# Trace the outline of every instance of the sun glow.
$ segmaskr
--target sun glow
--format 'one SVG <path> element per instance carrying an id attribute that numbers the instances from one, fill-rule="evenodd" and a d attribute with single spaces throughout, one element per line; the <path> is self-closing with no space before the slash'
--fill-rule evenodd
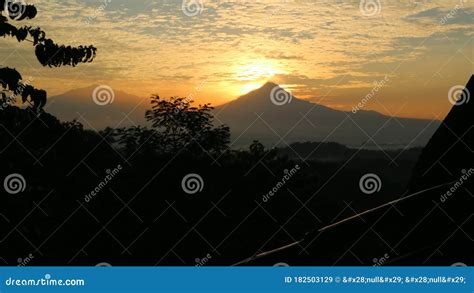
<path id="1" fill-rule="evenodd" d="M 237 69 L 237 80 L 244 81 L 253 81 L 266 78 L 270 78 L 274 76 L 276 74 L 276 70 L 271 65 L 258 63 L 257 64 L 253 64 L 242 66 L 241 67 Z"/>
<path id="2" fill-rule="evenodd" d="M 262 60 L 262 61 L 243 63 L 243 65 L 236 66 L 235 71 L 235 78 L 240 84 L 238 91 L 238 94 L 244 94 L 248 92 L 256 89 L 262 86 L 266 82 L 270 80 L 277 74 L 284 73 L 280 70 L 278 70 L 276 65 L 271 62 L 266 60 Z"/>

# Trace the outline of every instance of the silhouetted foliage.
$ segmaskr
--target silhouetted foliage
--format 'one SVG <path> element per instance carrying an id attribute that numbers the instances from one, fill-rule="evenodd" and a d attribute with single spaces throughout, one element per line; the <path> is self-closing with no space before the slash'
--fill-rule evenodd
<path id="1" fill-rule="evenodd" d="M 371 151 L 358 160 L 358 154 L 349 162 L 343 160 L 327 162 L 315 160 L 301 161 L 297 155 L 289 156 L 286 149 L 265 149 L 257 140 L 246 150 L 230 150 L 228 146 L 228 129 L 224 126 L 214 128 L 209 106 L 194 107 L 184 99 L 162 100 L 155 96 L 152 109 L 146 114 L 154 128 L 137 126 L 117 129 L 107 128 L 99 132 L 87 130 L 77 121 L 62 123 L 46 112 L 39 116 L 32 110 L 9 106 L 0 113 L 0 159 L 2 163 L 0 179 L 12 173 L 22 174 L 27 181 L 26 190 L 19 195 L 2 197 L 0 212 L 9 222 L 0 219 L 1 230 L 7 232 L 31 210 L 36 209 L 18 229 L 33 243 L 44 243 L 31 265 L 93 265 L 105 261 L 115 265 L 173 265 L 182 264 L 193 265 L 196 257 L 211 253 L 213 258 L 209 265 L 228 265 L 252 254 L 267 241 L 262 249 L 273 248 L 292 239 L 281 230 L 282 226 L 297 238 L 319 223 L 312 214 L 301 209 L 302 203 L 325 224 L 333 221 L 334 215 L 348 208 L 343 202 L 351 202 L 351 209 L 360 210 L 385 202 L 403 192 L 416 158 L 411 150 L 405 151 L 397 160 L 400 166 L 389 166 L 390 161 L 379 152 Z M 11 264 L 21 256 L 32 252 L 30 244 L 15 234 L 0 243 L 1 257 Z M 375 197 L 362 196 L 357 183 L 360 176 L 370 171 L 379 174 L 383 179 L 384 189 Z M 181 180 L 189 173 L 198 173 L 204 179 L 204 188 L 199 194 L 189 195 L 183 190 Z M 109 170 L 120 164 L 124 168 L 94 197 L 86 202 L 84 197 L 97 187 Z M 262 197 L 275 187 L 297 163 L 302 167 L 267 203 L 262 204 Z M 117 240 L 127 246 L 131 243 L 132 254 L 124 253 Z M 182 239 L 193 225 L 206 240 L 193 233 Z M 176 252 L 185 263 L 168 253 L 177 242 Z M 374 257 L 370 246 L 366 255 L 369 262 Z M 108 233 L 101 233 L 103 226 L 112 233 L 115 239 L 108 237 Z M 316 201 L 310 201 L 315 190 L 319 190 Z M 47 216 L 34 206 L 33 202 L 38 203 Z M 212 244 L 219 252 L 214 251 L 206 241 Z M 263 208 L 254 209 L 258 202 Z M 339 216 L 351 215 L 350 211 Z M 204 133 L 196 126 L 203 127 Z"/>
<path id="2" fill-rule="evenodd" d="M 19 2 L 4 0 L 0 0 L 0 37 L 15 37 L 19 42 L 28 41 L 32 43 L 35 48 L 35 53 L 38 60 L 43 66 L 56 67 L 66 65 L 75 67 L 78 63 L 91 62 L 94 58 L 96 54 L 96 48 L 92 46 L 81 46 L 75 47 L 60 45 L 56 44 L 53 40 L 46 37 L 46 33 L 38 27 L 25 26 L 17 27 L 10 22 L 21 21 L 27 19 L 33 19 L 37 14 L 37 10 L 34 5 L 26 4 Z M 41 110 L 46 103 L 47 95 L 46 91 L 34 88 L 28 81 L 24 81 L 20 73 L 14 69 L 0 66 L 0 83 L 3 89 L 10 91 L 11 95 L 8 99 L 6 93 L 2 93 L 1 104 L 11 104 L 15 102 L 17 96 L 21 96 L 23 104 L 29 100 L 35 110 Z"/>
<path id="3" fill-rule="evenodd" d="M 184 150 L 188 150 L 194 153 L 205 152 L 219 154 L 228 149 L 230 137 L 229 127 L 222 125 L 215 127 L 211 112 L 213 108 L 208 104 L 196 106 L 192 106 L 193 101 L 179 97 L 172 97 L 169 99 L 162 99 L 156 95 L 151 97 L 152 109 L 146 112 L 146 118 L 158 132 L 161 138 L 160 142 L 162 147 L 165 152 L 171 152 L 175 153 Z"/>

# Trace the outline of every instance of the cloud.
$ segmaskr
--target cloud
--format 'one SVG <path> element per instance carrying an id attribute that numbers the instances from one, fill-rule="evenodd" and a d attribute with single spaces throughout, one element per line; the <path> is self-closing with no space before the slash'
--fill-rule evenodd
<path id="1" fill-rule="evenodd" d="M 472 35 L 472 4 L 464 3 L 462 8 L 454 9 L 460 1 L 420 1 L 417 6 L 396 1 L 384 1 L 380 14 L 367 18 L 360 14 L 358 1 L 203 1 L 203 11 L 192 18 L 182 13 L 182 0 L 113 0 L 105 6 L 106 0 L 95 1 L 67 0 L 35 0 L 35 4 L 39 10 L 38 17 L 26 24 L 40 26 L 57 42 L 71 45 L 94 44 L 99 50 L 94 62 L 76 67 L 55 69 L 43 68 L 35 61 L 34 52 L 29 44 L 18 44 L 15 40 L 3 39 L 0 57 L 4 64 L 17 67 L 24 75 L 32 75 L 39 84 L 53 94 L 99 82 L 110 84 L 140 95 L 147 95 L 158 91 L 166 95 L 187 95 L 199 80 L 209 80 L 208 88 L 219 92 L 223 98 L 218 103 L 234 98 L 243 81 L 235 80 L 241 73 L 239 68 L 259 63 L 270 64 L 283 81 L 296 87 L 309 96 L 323 89 L 334 87 L 333 82 L 346 77 L 340 87 L 350 88 L 367 86 L 370 82 L 396 69 L 406 71 L 423 71 L 425 67 L 436 72 L 446 61 L 450 52 L 461 51 L 452 58 L 451 64 L 465 62 L 472 45 L 463 47 L 467 37 Z M 444 73 L 458 81 L 464 69 L 456 73 Z M 440 21 L 451 13 L 444 26 Z M 418 59 L 427 65 L 419 67 Z M 412 84 L 418 83 L 414 78 Z"/>

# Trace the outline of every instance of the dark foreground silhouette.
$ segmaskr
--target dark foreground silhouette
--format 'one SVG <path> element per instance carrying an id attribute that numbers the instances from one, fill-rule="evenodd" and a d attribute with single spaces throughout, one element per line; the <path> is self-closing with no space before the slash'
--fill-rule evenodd
<path id="1" fill-rule="evenodd" d="M 271 265 L 282 262 L 291 265 L 435 265 L 448 265 L 459 262 L 473 263 L 472 181 L 465 180 L 461 186 L 454 182 L 472 168 L 472 103 L 455 107 L 419 157 L 420 149 L 385 152 L 352 150 L 336 144 L 320 143 L 293 144 L 291 148 L 266 150 L 260 143 L 254 142 L 248 150 L 229 150 L 229 129 L 224 126 L 214 127 L 210 106 L 193 107 L 187 99 L 174 98 L 166 100 L 154 96 L 147 118 L 156 128 L 135 127 L 123 129 L 107 129 L 99 133 L 84 129 L 77 121 L 62 123 L 49 114 L 10 106 L 0 112 L 0 158 L 2 162 L 0 173 L 2 180 L 13 174 L 19 174 L 25 179 L 19 190 L 12 185 L 2 188 L 0 219 L 0 260 L 6 265 L 22 264 L 27 257 L 29 265 L 94 265 L 105 262 L 114 265 L 231 265 L 253 255 L 304 239 L 297 245 L 246 263 L 253 265 Z M 452 186 L 448 185 L 361 216 L 320 233 L 318 229 L 422 189 L 451 181 L 456 190 L 444 199 L 440 199 Z M 364 193 L 358 183 L 365 174 L 376 174 L 381 180 L 380 190 L 372 194 Z M 467 88 L 472 91 L 472 78 Z M 314 154 L 307 153 L 311 146 Z"/>

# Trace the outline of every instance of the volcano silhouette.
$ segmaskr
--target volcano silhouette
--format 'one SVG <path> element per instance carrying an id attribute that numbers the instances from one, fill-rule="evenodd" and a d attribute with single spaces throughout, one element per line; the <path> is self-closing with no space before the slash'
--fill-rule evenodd
<path id="1" fill-rule="evenodd" d="M 219 122 L 227 124 L 230 128 L 234 147 L 241 147 L 249 145 L 253 140 L 257 139 L 268 146 L 283 145 L 294 142 L 315 141 L 326 141 L 335 142 L 350 146 L 357 146 L 372 147 L 376 145 L 383 148 L 399 148 L 407 146 L 424 146 L 432 135 L 439 125 L 439 121 L 432 121 L 420 119 L 394 118 L 372 111 L 359 110 L 355 113 L 337 110 L 318 104 L 296 98 L 284 89 L 274 83 L 268 82 L 258 89 L 250 92 L 229 103 L 216 107 L 215 114 Z"/>
<path id="2" fill-rule="evenodd" d="M 350 220 L 338 224 L 339 219 L 332 223 L 330 229 L 325 229 L 321 232 L 318 228 L 303 236 L 303 240 L 298 244 L 251 262 L 252 265 L 283 262 L 293 265 L 439 265 L 443 266 L 456 265 L 474 265 L 474 157 L 473 153 L 474 139 L 473 133 L 474 103 L 468 101 L 470 96 L 474 91 L 474 76 L 471 77 L 463 92 L 463 103 L 454 106 L 424 149 L 414 170 L 410 186 L 406 193 L 399 195 L 399 199 L 373 210 L 353 216 Z M 309 254 L 302 252 L 302 246 Z"/>

